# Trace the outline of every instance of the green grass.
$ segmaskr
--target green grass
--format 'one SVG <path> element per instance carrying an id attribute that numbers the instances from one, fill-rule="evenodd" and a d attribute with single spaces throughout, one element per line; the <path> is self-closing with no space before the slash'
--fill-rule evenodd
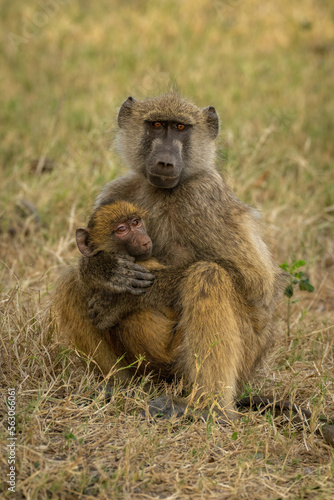
<path id="1" fill-rule="evenodd" d="M 201 106 L 215 105 L 220 117 L 221 131 L 218 141 L 218 167 L 226 175 L 238 197 L 262 210 L 267 229 L 266 238 L 278 263 L 306 260 L 305 272 L 315 287 L 314 293 L 295 292 L 299 302 L 291 304 L 290 337 L 286 336 L 287 303 L 279 307 L 280 327 L 276 344 L 252 382 L 251 391 L 292 398 L 315 413 L 334 416 L 334 141 L 334 9 L 327 0 L 289 2 L 190 0 L 85 2 L 53 0 L 48 3 L 1 2 L 0 156 L 1 160 L 0 256 L 1 387 L 15 387 L 17 400 L 17 498 L 41 499 L 112 498 L 257 498 L 326 499 L 334 496 L 334 453 L 315 433 L 251 412 L 230 428 L 198 422 L 160 421 L 152 423 L 139 416 L 151 395 L 141 386 L 131 392 L 117 391 L 106 406 L 100 398 L 84 399 L 83 390 L 90 391 L 98 382 L 82 368 L 75 353 L 60 350 L 48 309 L 54 283 L 64 267 L 78 258 L 73 231 L 86 222 L 95 197 L 104 184 L 126 170 L 114 149 L 117 109 L 129 95 L 139 98 L 159 94 L 175 83 L 182 94 Z M 10 498 L 6 483 L 7 453 L 2 454 L 0 491 Z M 6 450 L 8 433 L 6 419 L 0 430 L 0 440 Z M 52 170 L 40 172 L 45 157 Z M 8 409 L 3 398 L 1 406 L 5 416 Z M 28 209 L 26 202 L 32 204 L 38 214 Z"/>

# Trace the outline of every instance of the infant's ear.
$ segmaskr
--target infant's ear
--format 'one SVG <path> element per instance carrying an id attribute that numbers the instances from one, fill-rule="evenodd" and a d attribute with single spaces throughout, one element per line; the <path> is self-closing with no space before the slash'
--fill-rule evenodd
<path id="1" fill-rule="evenodd" d="M 78 228 L 76 231 L 76 241 L 78 248 L 82 255 L 83 255 L 88 257 L 92 255 L 93 251 L 93 250 L 89 245 L 89 234 L 90 232 L 88 228 Z"/>

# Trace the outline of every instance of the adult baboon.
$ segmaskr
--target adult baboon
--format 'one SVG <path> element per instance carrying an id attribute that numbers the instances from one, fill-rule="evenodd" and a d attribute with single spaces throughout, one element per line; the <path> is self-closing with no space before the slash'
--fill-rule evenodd
<path id="1" fill-rule="evenodd" d="M 214 161 L 215 153 L 214 141 L 220 128 L 214 107 L 200 109 L 172 92 L 163 96 L 139 102 L 130 97 L 123 103 L 118 116 L 120 151 L 130 170 L 129 174 L 107 184 L 97 199 L 95 208 L 112 200 L 127 200 L 147 211 L 146 226 L 153 243 L 153 256 L 166 265 L 178 265 L 187 266 L 180 288 L 180 317 L 176 332 L 179 342 L 174 372 L 183 378 L 188 385 L 196 385 L 197 398 L 213 393 L 220 395 L 220 407 L 227 409 L 233 408 L 233 401 L 243 380 L 247 379 L 266 351 L 273 337 L 273 323 L 275 307 L 284 286 L 284 274 L 274 262 L 261 236 L 259 217 L 257 212 L 237 199 L 216 169 Z M 100 331 L 99 322 L 104 325 L 109 321 L 102 302 L 94 297 L 89 301 L 90 315 L 95 316 L 94 325 L 89 321 L 85 288 L 74 269 L 70 268 L 60 281 L 56 292 L 56 302 L 62 335 L 69 337 L 85 354 L 92 355 L 104 374 L 108 373 L 115 363 L 118 355 L 111 340 L 116 330 Z M 142 280 L 144 287 L 152 277 L 132 262 L 132 269 L 120 258 L 115 266 L 113 279 L 115 292 L 119 291 L 120 283 L 127 281 L 124 290 L 128 289 L 129 277 L 134 280 L 132 291 L 136 294 Z M 147 319 L 139 316 L 137 321 L 147 321 L 147 335 L 151 336 L 153 344 L 159 337 L 159 325 L 152 326 Z M 130 378 L 130 372 L 123 370 L 118 373 L 122 380 Z M 130 335 L 123 326 L 122 336 Z"/>

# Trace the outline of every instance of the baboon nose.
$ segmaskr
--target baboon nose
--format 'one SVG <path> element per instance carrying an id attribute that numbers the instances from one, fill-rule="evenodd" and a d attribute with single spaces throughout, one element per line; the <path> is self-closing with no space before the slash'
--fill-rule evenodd
<path id="1" fill-rule="evenodd" d="M 165 168 L 163 169 L 170 168 L 168 169 L 174 168 L 174 164 L 172 163 L 160 161 L 160 162 L 157 163 L 157 166 L 161 168 Z"/>
<path id="2" fill-rule="evenodd" d="M 142 244 L 142 245 L 145 249 L 150 247 L 151 245 L 151 240 L 147 239 L 149 240 L 145 240 Z"/>

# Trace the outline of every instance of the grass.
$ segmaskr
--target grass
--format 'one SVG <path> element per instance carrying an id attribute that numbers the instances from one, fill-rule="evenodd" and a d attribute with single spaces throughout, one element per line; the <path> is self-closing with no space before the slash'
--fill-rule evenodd
<path id="1" fill-rule="evenodd" d="M 306 260 L 305 272 L 316 289 L 313 294 L 296 291 L 298 302 L 291 304 L 289 339 L 287 335 L 287 303 L 280 304 L 277 342 L 250 384 L 250 391 L 290 398 L 318 414 L 334 416 L 334 233 L 333 120 L 334 7 L 324 0 L 304 0 L 302 5 L 287 2 L 185 0 L 164 2 L 103 0 L 98 3 L 53 0 L 44 4 L 34 0 L 24 5 L 16 0 L 1 4 L 2 76 L 0 81 L 1 137 L 0 267 L 1 381 L 4 392 L 0 438 L 2 446 L 0 490 L 4 498 L 15 497 L 7 489 L 8 457 L 7 388 L 16 388 L 16 499 L 114 499 L 186 498 L 326 499 L 334 497 L 334 452 L 315 432 L 253 412 L 246 413 L 243 419 L 229 427 L 209 423 L 159 420 L 153 423 L 140 416 L 155 388 L 135 387 L 131 391 L 117 390 L 106 405 L 101 395 L 88 398 L 98 383 L 82 366 L 76 353 L 58 346 L 49 307 L 53 286 L 63 267 L 78 259 L 73 230 L 86 222 L 95 197 L 104 184 L 125 171 L 112 145 L 115 135 L 117 109 L 129 94 L 141 98 L 159 93 L 176 80 L 182 94 L 193 99 L 199 106 L 215 105 L 221 119 L 221 133 L 218 142 L 218 168 L 224 171 L 239 198 L 261 209 L 268 229 L 266 237 L 278 263 Z"/>

